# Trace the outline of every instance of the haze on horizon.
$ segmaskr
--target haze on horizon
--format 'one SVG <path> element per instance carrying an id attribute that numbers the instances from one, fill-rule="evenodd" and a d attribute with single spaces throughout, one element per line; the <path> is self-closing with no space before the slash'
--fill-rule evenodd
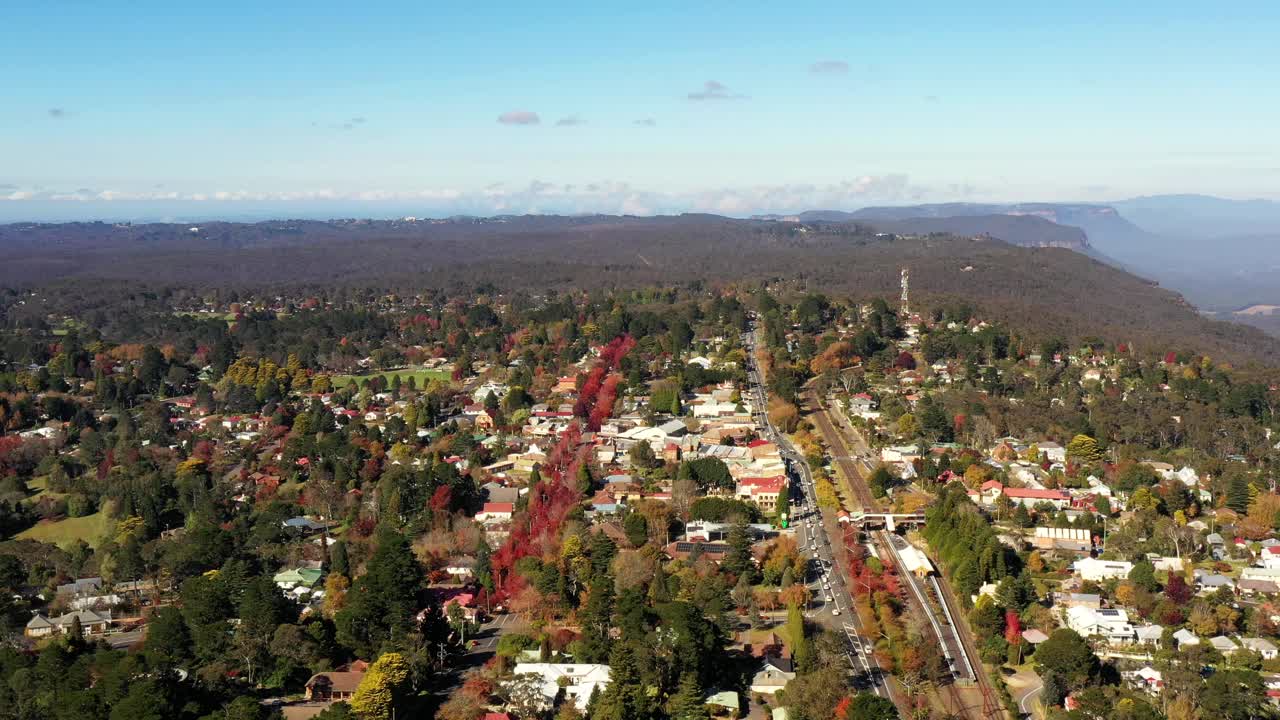
<path id="1" fill-rule="evenodd" d="M 0 221 L 31 220 L 554 212 L 663 213 L 701 210 L 731 215 L 941 201 L 1105 201 L 1141 195 L 1195 192 L 1227 197 L 1280 199 L 1280 96 L 1270 90 L 1280 70 L 1275 3 L 1084 3 L 1046 8 L 1010 3 L 921 3 L 909 13 L 885 6 L 803 3 L 746 8 L 737 3 L 657 4 L 644 8 L 496 3 L 480 8 L 399 3 L 356 12 L 347 4 L 224 3 L 199 9 L 143 1 L 129 6 L 12 7 L 0 32 L 6 88 L 0 127 Z"/>

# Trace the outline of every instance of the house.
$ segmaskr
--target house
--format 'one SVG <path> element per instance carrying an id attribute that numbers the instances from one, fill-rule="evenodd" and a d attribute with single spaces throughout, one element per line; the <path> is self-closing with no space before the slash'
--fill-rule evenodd
<path id="1" fill-rule="evenodd" d="M 1047 503 L 1058 509 L 1063 509 L 1071 505 L 1071 495 L 1065 491 L 1033 488 L 1016 488 L 1004 487 L 1002 493 L 1014 503 L 1022 505 L 1030 509 L 1041 503 Z"/>
<path id="2" fill-rule="evenodd" d="M 351 700 L 365 674 L 365 669 L 360 670 L 332 671 L 317 674 L 312 676 L 305 685 L 305 697 L 307 701 L 316 702 L 334 702 Z"/>
<path id="3" fill-rule="evenodd" d="M 475 557 L 467 555 L 461 555 L 450 558 L 443 569 L 451 576 L 463 581 L 467 581 L 474 577 L 474 569 L 477 562 Z"/>
<path id="4" fill-rule="evenodd" d="M 1082 636 L 1089 637 L 1096 636 L 1105 638 L 1109 642 L 1129 642 L 1134 640 L 1135 632 L 1124 610 L 1116 609 L 1095 609 L 1080 607 L 1068 608 L 1066 615 L 1067 626 Z"/>
<path id="5" fill-rule="evenodd" d="M 1280 545 L 1273 545 L 1268 547 L 1263 548 L 1259 561 L 1262 567 L 1270 569 L 1280 569 Z"/>
<path id="6" fill-rule="evenodd" d="M 1135 628 L 1136 639 L 1139 645 L 1150 645 L 1154 646 L 1159 645 L 1163 637 L 1164 628 L 1159 625 L 1146 625 Z"/>
<path id="7" fill-rule="evenodd" d="M 25 626 L 24 633 L 27 637 L 35 638 L 70 632 L 77 619 L 85 636 L 105 633 L 112 621 L 110 612 L 96 612 L 92 610 L 80 610 L 67 613 L 58 617 L 50 618 L 37 612 Z"/>
<path id="8" fill-rule="evenodd" d="M 1242 638 L 1241 643 L 1243 647 L 1256 652 L 1260 654 L 1264 660 L 1271 660 L 1280 655 L 1280 651 L 1275 644 L 1264 638 L 1257 637 L 1253 638 Z"/>
<path id="9" fill-rule="evenodd" d="M 482 523 L 511 521 L 514 511 L 514 503 L 508 502 L 486 502 L 482 507 L 482 511 L 476 514 L 475 519 Z"/>
<path id="10" fill-rule="evenodd" d="M 1037 629 L 1033 628 L 1022 632 L 1022 639 L 1034 646 L 1038 645 L 1048 640 L 1048 636 L 1043 632 Z"/>
<path id="11" fill-rule="evenodd" d="M 704 557 L 718 563 L 728 554 L 730 547 L 724 543 L 676 541 L 667 545 L 665 551 L 667 556 L 673 559 L 687 560 L 691 558 Z"/>
<path id="12" fill-rule="evenodd" d="M 319 582 L 323 574 L 322 569 L 304 567 L 282 571 L 273 576 L 273 582 L 282 589 L 291 591 L 299 587 L 312 588 Z"/>
<path id="13" fill-rule="evenodd" d="M 1133 568 L 1133 563 L 1126 561 L 1111 561 L 1092 558 L 1086 558 L 1076 561 L 1073 565 L 1073 570 L 1085 581 L 1100 581 L 1108 579 L 1126 579 Z"/>
<path id="14" fill-rule="evenodd" d="M 1221 635 L 1210 638 L 1209 643 L 1213 648 L 1225 655 L 1232 654 L 1241 648 L 1231 639 L 1224 636 Z"/>
<path id="15" fill-rule="evenodd" d="M 1194 572 L 1194 580 L 1198 593 L 1209 593 L 1214 592 L 1221 588 L 1233 588 L 1235 583 L 1231 578 L 1221 574 L 1211 573 L 1197 568 Z"/>
<path id="16" fill-rule="evenodd" d="M 779 496 L 788 491 L 787 479 L 784 474 L 770 477 L 745 477 L 738 480 L 735 490 L 735 497 L 753 503 L 767 514 L 773 512 L 777 507 Z"/>
<path id="17" fill-rule="evenodd" d="M 1153 695 L 1159 695 L 1164 687 L 1163 677 L 1161 672 L 1145 665 L 1144 667 L 1130 674 L 1126 674 L 1129 680 L 1136 686 Z"/>
<path id="18" fill-rule="evenodd" d="M 1237 590 L 1242 594 L 1246 596 L 1251 596 L 1257 593 L 1270 594 L 1280 593 L 1280 586 L 1275 581 L 1250 578 L 1245 578 L 1238 581 L 1236 585 Z"/>
<path id="19" fill-rule="evenodd" d="M 1057 593 L 1055 597 L 1055 604 L 1061 608 L 1084 607 L 1095 609 L 1101 609 L 1101 597 L 1099 594 L 1087 593 Z"/>
<path id="20" fill-rule="evenodd" d="M 581 711 L 585 711 L 592 693 L 598 689 L 602 693 L 607 689 L 610 677 L 609 665 L 597 664 L 534 663 L 517 663 L 513 671 L 515 676 L 532 675 L 538 678 L 546 707 L 550 707 L 562 690 L 566 701 L 572 702 Z"/>
<path id="21" fill-rule="evenodd" d="M 1052 463 L 1066 463 L 1066 450 L 1061 444 L 1054 442 L 1039 442 L 1036 446 L 1042 455 Z"/>
<path id="22" fill-rule="evenodd" d="M 1201 641 L 1198 636 L 1186 628 L 1183 628 L 1173 633 L 1172 637 L 1178 647 L 1199 645 Z"/>
<path id="23" fill-rule="evenodd" d="M 785 687 L 788 682 L 796 677 L 792 661 L 788 658 L 784 658 L 777 656 L 768 656 L 763 659 L 760 668 L 751 679 L 750 691 L 755 694 L 773 695 Z"/>
<path id="24" fill-rule="evenodd" d="M 282 526 L 287 529 L 298 531 L 304 533 L 309 533 L 322 531 L 326 528 L 326 524 L 314 520 L 303 516 L 298 516 L 282 521 Z"/>
<path id="25" fill-rule="evenodd" d="M 1092 546 L 1092 539 L 1088 529 L 1075 528 L 1035 527 L 1031 545 L 1040 550 L 1049 551 L 1065 551 L 1077 553 L 1088 553 Z"/>
<path id="26" fill-rule="evenodd" d="M 709 714 L 712 718 L 738 718 L 741 710 L 740 700 L 737 692 L 730 690 L 710 694 L 705 698 L 704 703 L 708 708 Z"/>
<path id="27" fill-rule="evenodd" d="M 102 590 L 103 584 L 102 578 L 98 577 L 90 577 L 77 579 L 69 583 L 58 585 L 56 589 L 56 595 L 61 598 L 70 597 L 74 597 L 99 594 Z"/>

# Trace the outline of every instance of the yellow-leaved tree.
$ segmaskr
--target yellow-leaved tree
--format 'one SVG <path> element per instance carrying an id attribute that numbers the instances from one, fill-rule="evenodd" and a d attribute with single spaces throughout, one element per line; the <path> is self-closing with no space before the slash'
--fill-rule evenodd
<path id="1" fill-rule="evenodd" d="M 361 720 L 390 720 L 397 701 L 403 697 L 408 687 L 410 672 L 409 664 L 400 653 L 386 653 L 379 657 L 369 669 L 359 684 L 350 704 L 353 711 Z"/>

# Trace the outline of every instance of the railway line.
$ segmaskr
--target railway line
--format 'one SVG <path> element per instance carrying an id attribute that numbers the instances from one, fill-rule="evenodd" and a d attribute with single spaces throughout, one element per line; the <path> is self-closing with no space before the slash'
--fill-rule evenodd
<path id="1" fill-rule="evenodd" d="M 976 647 L 965 626 L 957 621 L 959 604 L 947 583 L 934 575 L 920 580 L 910 573 L 899 573 L 905 584 L 908 608 L 926 618 L 941 647 L 953 681 L 940 689 L 951 699 L 952 709 L 973 720 L 1003 720 L 1005 714 L 978 658 Z M 843 433 L 816 391 L 810 389 L 804 394 L 806 409 L 830 449 L 833 460 L 847 480 L 854 500 L 866 513 L 881 510 L 881 505 L 872 495 L 857 464 L 857 456 L 851 453 Z M 898 568 L 904 567 L 898 552 L 909 545 L 905 539 L 893 533 L 881 530 L 869 533 L 870 545 L 882 559 L 891 557 Z M 966 699 L 963 689 L 972 687 L 981 693 L 981 706 Z"/>

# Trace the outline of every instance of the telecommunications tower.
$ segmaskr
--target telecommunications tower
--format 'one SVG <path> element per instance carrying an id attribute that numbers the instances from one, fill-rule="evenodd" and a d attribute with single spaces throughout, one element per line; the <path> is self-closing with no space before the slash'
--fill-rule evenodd
<path id="1" fill-rule="evenodd" d="M 910 316 L 909 307 L 909 269 L 905 267 L 901 269 L 901 311 L 904 317 Z"/>

